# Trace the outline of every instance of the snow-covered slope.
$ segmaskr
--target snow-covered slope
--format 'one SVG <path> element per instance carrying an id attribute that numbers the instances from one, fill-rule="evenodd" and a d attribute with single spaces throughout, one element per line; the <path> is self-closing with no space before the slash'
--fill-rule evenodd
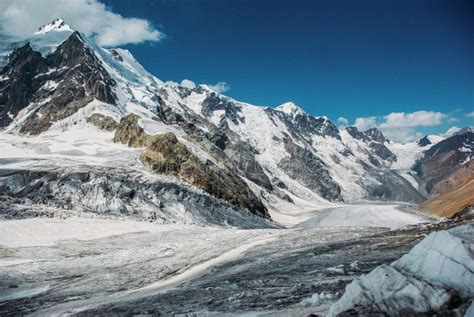
<path id="1" fill-rule="evenodd" d="M 38 31 L 34 33 L 34 35 L 45 34 L 51 32 L 71 32 L 75 31 L 61 18 L 58 18 L 49 23 L 44 25 L 40 27 Z"/>
<path id="2" fill-rule="evenodd" d="M 110 49 L 101 48 L 82 34 L 72 30 L 65 21 L 59 19 L 43 27 L 30 38 L 2 43 L 2 54 L 11 58 L 1 75 L 0 88 L 11 92 L 2 96 L 5 107 L 0 114 L 2 127 L 9 133 L 38 134 L 47 131 L 67 131 L 73 127 L 91 132 L 91 123 L 102 125 L 101 120 L 106 120 L 109 127 L 117 126 L 122 118 L 131 113 L 139 116 L 138 124 L 145 133 L 151 135 L 171 132 L 204 164 L 210 164 L 239 176 L 268 208 L 275 210 L 298 208 L 312 208 L 337 202 L 361 201 L 370 199 L 420 201 L 416 181 L 408 177 L 402 178 L 392 168 L 407 168 L 416 157 L 407 158 L 404 153 L 409 146 L 402 147 L 388 141 L 379 130 L 373 129 L 363 132 L 354 128 L 340 129 L 326 117 L 310 115 L 290 101 L 274 109 L 243 103 L 223 95 L 205 85 L 187 86 L 164 82 L 145 70 L 129 51 L 120 48 Z M 21 90 L 19 83 L 32 83 L 25 97 L 19 98 Z M 33 71 L 25 73 L 24 60 L 34 60 Z"/>
<path id="3" fill-rule="evenodd" d="M 28 42 L 34 50 L 45 56 L 54 52 L 58 45 L 65 41 L 74 31 L 66 22 L 61 19 L 57 19 L 43 26 L 31 36 L 26 38 L 20 38 L 12 37 L 0 34 L 0 69 L 7 64 L 9 55 L 16 49 L 23 46 Z"/>

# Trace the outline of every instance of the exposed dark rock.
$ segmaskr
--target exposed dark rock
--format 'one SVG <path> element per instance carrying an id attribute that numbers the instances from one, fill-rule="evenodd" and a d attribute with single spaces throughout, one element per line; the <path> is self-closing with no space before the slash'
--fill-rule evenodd
<path id="1" fill-rule="evenodd" d="M 362 141 L 366 143 L 370 148 L 372 153 L 380 158 L 384 161 L 395 162 L 397 159 L 396 155 L 391 152 L 384 144 L 385 142 L 389 142 L 378 129 L 374 128 L 368 130 L 364 132 L 359 131 L 356 127 L 350 126 L 345 128 L 348 133 L 354 138 Z M 373 158 L 371 158 L 371 162 L 376 166 L 383 166 Z"/>
<path id="2" fill-rule="evenodd" d="M 417 161 L 413 167 L 413 169 L 421 180 L 424 189 L 429 194 L 431 194 L 436 185 L 447 177 L 461 166 L 461 164 L 466 163 L 474 157 L 474 133 L 466 129 L 466 132 L 461 134 L 456 134 L 434 145 L 429 150 L 425 151 L 423 156 Z"/>
<path id="3" fill-rule="evenodd" d="M 247 143 L 240 140 L 239 136 L 228 128 L 227 121 L 223 120 L 218 127 L 208 122 L 203 121 L 200 117 L 195 116 L 192 112 L 186 113 L 185 116 L 178 114 L 168 107 L 161 97 L 159 97 L 161 101 L 160 106 L 157 110 L 160 119 L 167 124 L 175 124 L 180 126 L 188 135 L 199 143 L 214 157 L 236 173 L 243 176 L 252 181 L 256 184 L 270 190 L 274 189 L 270 181 L 260 165 L 255 158 L 257 151 Z M 210 97 L 206 98 L 207 102 L 204 112 L 211 116 L 214 110 L 218 110 L 228 109 L 225 113 L 236 120 L 238 119 L 237 113 L 241 108 L 235 107 L 233 103 L 211 92 Z M 199 125 L 208 127 L 209 132 L 205 133 L 196 127 Z M 194 89 L 199 89 L 201 93 L 206 93 L 201 86 Z M 216 107 L 213 111 L 212 105 Z"/>
<path id="4" fill-rule="evenodd" d="M 239 141 L 239 142 L 229 144 L 225 150 L 226 155 L 230 158 L 234 164 L 239 170 L 243 172 L 244 176 L 248 179 L 270 191 L 272 191 L 273 187 L 271 183 L 260 164 L 256 161 L 255 156 L 257 154 L 254 148 L 247 143 Z"/>
<path id="5" fill-rule="evenodd" d="M 121 56 L 115 49 L 111 49 L 110 51 L 113 58 L 118 61 L 121 62 L 123 62 L 123 58 Z"/>
<path id="6" fill-rule="evenodd" d="M 419 203 L 426 199 L 420 194 L 418 190 L 413 187 L 407 180 L 399 175 L 393 171 L 388 170 L 381 172 L 378 178 L 380 185 L 372 185 L 366 186 L 369 194 L 369 198 L 378 200 L 391 201 L 402 201 L 415 203 Z"/>
<path id="7" fill-rule="evenodd" d="M 337 184 L 332 179 L 324 163 L 318 158 L 312 154 L 312 152 L 295 144 L 291 139 L 287 138 L 285 141 L 285 149 L 291 156 L 282 160 L 278 165 L 281 168 L 291 177 L 299 181 L 305 186 L 318 193 L 324 198 L 333 201 L 342 201 L 341 190 Z"/>
<path id="8" fill-rule="evenodd" d="M 0 74 L 9 79 L 0 82 L 0 104 L 4 105 L 0 111 L 0 126 L 5 127 L 11 122 L 11 118 L 17 115 L 20 111 L 31 104 L 31 111 L 20 129 L 21 133 L 38 134 L 47 130 L 52 124 L 73 114 L 93 100 L 96 99 L 107 103 L 114 104 L 116 99 L 112 91 L 115 83 L 105 70 L 98 59 L 84 43 L 79 33 L 75 32 L 65 41 L 59 45 L 54 53 L 44 58 L 41 54 L 32 50 L 29 44 L 15 50 L 11 55 L 9 62 Z"/>
<path id="9" fill-rule="evenodd" d="M 245 118 L 238 114 L 241 112 L 241 107 L 237 105 L 233 102 L 213 92 L 211 92 L 202 103 L 202 109 L 201 111 L 204 116 L 208 117 L 212 116 L 212 113 L 217 110 L 225 110 L 225 116 L 235 124 L 239 125 L 239 122 L 244 122 Z"/>
<path id="10" fill-rule="evenodd" d="M 270 108 L 266 108 L 265 110 L 270 119 L 273 116 L 278 116 L 285 124 L 289 129 L 292 134 L 296 137 L 301 137 L 306 138 L 312 135 L 319 135 L 325 137 L 332 137 L 340 140 L 339 130 L 335 124 L 325 117 L 316 117 L 306 114 L 308 113 L 289 115 L 283 112 Z"/>
<path id="11" fill-rule="evenodd" d="M 418 145 L 422 147 L 424 147 L 430 144 L 431 144 L 433 143 L 429 140 L 428 136 L 425 136 L 417 142 Z"/>
<path id="12" fill-rule="evenodd" d="M 382 133 L 381 131 L 376 128 L 373 128 L 366 130 L 364 133 L 367 137 L 376 142 L 382 143 L 382 144 L 386 142 L 390 142 Z"/>
<path id="13" fill-rule="evenodd" d="M 107 131 L 113 131 L 117 128 L 118 124 L 112 117 L 103 115 L 103 114 L 98 113 L 94 113 L 86 119 L 87 122 L 92 124 L 98 128 Z"/>
<path id="14" fill-rule="evenodd" d="M 39 78 L 35 77 L 38 73 L 46 72 L 48 68 L 46 61 L 42 57 L 40 53 L 34 52 L 29 44 L 27 44 L 15 50 L 10 56 L 9 62 L 0 73 L 0 77 L 3 76 L 9 79 L 0 81 L 0 127 L 4 127 L 10 124 L 13 118 L 24 108 L 29 104 L 37 90 L 42 86 L 44 81 Z"/>
<path id="15" fill-rule="evenodd" d="M 392 162 L 398 161 L 396 155 L 391 152 L 384 144 L 376 142 L 371 142 L 370 141 L 369 146 L 373 151 L 373 153 L 385 161 Z"/>
<path id="16" fill-rule="evenodd" d="M 205 163 L 201 162 L 185 145 L 178 141 L 175 135 L 170 133 L 155 135 L 147 135 L 138 124 L 138 115 L 130 114 L 122 119 L 115 133 L 114 141 L 122 143 L 134 147 L 145 147 L 144 152 L 140 156 L 140 160 L 146 164 L 154 171 L 158 173 L 176 176 L 216 197 L 224 200 L 234 205 L 247 209 L 253 213 L 266 218 L 270 218 L 266 208 L 239 176 L 232 172 L 217 166 L 209 162 Z"/>
<path id="17" fill-rule="evenodd" d="M 358 130 L 357 127 L 353 126 L 349 126 L 345 128 L 348 133 L 354 138 L 366 142 L 370 141 L 368 136 L 364 133 Z"/>
<path id="18" fill-rule="evenodd" d="M 116 130 L 114 137 L 114 142 L 125 144 L 131 147 L 144 147 L 147 145 L 146 141 L 147 137 L 142 127 L 138 125 L 139 116 L 134 114 L 130 114 L 122 118 Z"/>

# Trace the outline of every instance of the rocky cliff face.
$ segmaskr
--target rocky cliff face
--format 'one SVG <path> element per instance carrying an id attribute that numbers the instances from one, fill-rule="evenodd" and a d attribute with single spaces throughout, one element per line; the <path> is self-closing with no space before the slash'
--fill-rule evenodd
<path id="1" fill-rule="evenodd" d="M 106 71 L 98 59 L 87 46 L 79 33 L 75 32 L 67 40 L 60 44 L 53 54 L 43 57 L 40 53 L 33 51 L 29 44 L 15 50 L 11 55 L 9 61 L 0 74 L 3 79 L 0 83 L 0 104 L 6 105 L 0 109 L 0 127 L 7 127 L 22 110 L 21 122 L 17 122 L 20 132 L 28 134 L 38 134 L 47 130 L 55 122 L 72 115 L 95 99 L 111 104 L 115 104 L 116 98 L 113 92 L 114 81 Z"/>
<path id="2" fill-rule="evenodd" d="M 428 194 L 436 193 L 436 188 L 440 188 L 443 180 L 467 163 L 474 157 L 474 133 L 469 130 L 465 131 L 454 135 L 436 144 L 426 151 L 421 159 L 419 159 L 413 167 L 421 181 L 424 189 Z"/>
<path id="3" fill-rule="evenodd" d="M 358 130 L 356 127 L 350 126 L 351 127 L 346 127 L 346 131 L 354 138 L 362 141 L 368 145 L 372 150 L 372 154 L 379 157 L 382 161 L 389 162 L 395 162 L 397 159 L 396 155 L 391 152 L 384 143 L 388 143 L 389 141 L 377 128 L 373 128 L 363 132 Z"/>
<path id="4" fill-rule="evenodd" d="M 78 125 L 87 130 L 92 125 L 102 130 L 115 132 L 115 141 L 133 147 L 146 148 L 139 159 L 158 174 L 164 174 L 178 178 L 216 197 L 265 217 L 269 217 L 265 206 L 276 208 L 289 202 L 321 203 L 327 201 L 355 201 L 363 199 L 389 200 L 395 198 L 417 201 L 421 198 L 409 182 L 403 182 L 390 167 L 398 159 L 388 148 L 389 142 L 378 129 L 373 129 L 363 132 L 351 127 L 340 129 L 326 117 L 310 115 L 293 103 L 286 103 L 276 108 L 253 106 L 225 96 L 202 84 L 193 88 L 164 83 L 144 70 L 128 51 L 121 49 L 102 49 L 77 32 L 55 32 L 67 38 L 59 40 L 55 50 L 41 48 L 42 36 L 52 37 L 49 33 L 39 34 L 21 46 L 10 52 L 8 63 L 0 75 L 0 109 L 0 126 L 8 131 L 36 135 L 52 129 L 68 130 L 68 125 Z M 136 113 L 138 117 L 126 116 L 130 113 Z M 11 46 L 5 45 L 1 53 Z"/>
<path id="5" fill-rule="evenodd" d="M 188 183 L 214 196 L 237 206 L 244 208 L 262 217 L 269 218 L 268 211 L 261 201 L 257 198 L 244 181 L 239 176 L 232 172 L 216 165 L 209 161 L 203 162 L 197 157 L 183 144 L 179 141 L 173 133 L 168 133 L 156 135 L 147 135 L 138 123 L 139 119 L 138 115 L 130 114 L 122 119 L 116 131 L 114 139 L 115 141 L 135 147 L 146 147 L 140 156 L 140 160 L 147 165 L 156 173 L 175 176 L 183 179 Z"/>

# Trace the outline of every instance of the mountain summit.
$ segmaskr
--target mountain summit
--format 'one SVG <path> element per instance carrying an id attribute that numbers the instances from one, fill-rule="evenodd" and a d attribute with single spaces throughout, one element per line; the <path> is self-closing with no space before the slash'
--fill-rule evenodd
<path id="1" fill-rule="evenodd" d="M 295 104 L 296 103 L 290 102 L 286 102 L 277 107 L 276 109 L 280 111 L 293 116 L 297 115 L 301 115 L 305 114 L 305 111 Z"/>
<path id="2" fill-rule="evenodd" d="M 33 33 L 36 35 L 41 34 L 45 34 L 51 32 L 60 32 L 67 31 L 72 32 L 74 31 L 69 24 L 68 24 L 61 18 L 57 18 L 51 22 L 40 27 L 37 32 Z"/>
<path id="3" fill-rule="evenodd" d="M 375 200 L 393 200 L 419 203 L 423 199 L 413 175 L 398 174 L 393 167 L 398 160 L 409 161 L 404 166 L 409 170 L 422 150 L 417 144 L 410 152 L 417 152 L 408 158 L 395 142 L 389 142 L 378 129 L 359 131 L 354 127 L 340 129 L 326 117 L 314 117 L 290 101 L 275 108 L 261 107 L 237 101 L 202 85 L 194 86 L 165 82 L 148 73 L 128 51 L 117 48 L 102 49 L 83 34 L 76 32 L 61 18 L 43 27 L 31 38 L 5 45 L 6 64 L 0 72 L 0 128 L 22 140 L 22 135 L 71 135 L 67 142 L 77 144 L 90 143 L 91 148 L 99 149 L 101 145 L 90 140 L 100 137 L 112 142 L 109 132 L 116 131 L 112 141 L 132 147 L 119 150 L 136 155 L 132 160 L 163 181 L 173 178 L 177 182 L 154 198 L 145 195 L 138 185 L 120 181 L 127 193 L 135 192 L 139 203 L 125 194 L 117 203 L 118 192 L 106 191 L 104 199 L 88 201 L 77 195 L 77 202 L 85 201 L 81 208 L 114 212 L 120 210 L 165 222 L 230 223 L 244 227 L 255 226 L 247 217 L 269 219 L 269 210 L 281 210 L 346 201 Z M 127 161 L 116 155 L 117 143 L 96 151 L 112 151 L 110 165 L 133 174 Z M 88 162 L 90 158 L 86 151 L 64 151 L 77 156 Z M 97 175 L 105 173 L 111 177 L 104 186 L 118 175 L 100 169 Z M 48 197 L 64 197 L 62 192 L 51 192 L 48 186 Z M 176 203 L 187 213 L 186 220 L 177 212 Z M 85 196 L 94 191 L 83 181 Z M 143 204 L 149 205 L 152 213 L 143 213 Z M 74 177 L 66 172 L 60 172 L 57 177 Z M 215 208 L 213 213 L 207 211 L 210 200 Z M 177 188 L 183 193 L 179 195 L 170 195 Z M 61 160 L 56 166 L 63 168 Z M 464 149 L 459 142 L 454 145 Z M 81 139 L 88 134 L 87 141 Z"/>

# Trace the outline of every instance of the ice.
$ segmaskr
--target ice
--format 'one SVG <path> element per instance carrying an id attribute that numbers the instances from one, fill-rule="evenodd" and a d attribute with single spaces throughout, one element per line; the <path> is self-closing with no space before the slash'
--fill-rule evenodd
<path id="1" fill-rule="evenodd" d="M 418 278 L 447 289 L 454 289 L 459 292 L 462 296 L 469 297 L 474 297 L 474 225 L 467 225 L 455 228 L 448 231 L 442 231 L 431 234 L 416 246 L 407 254 L 391 265 L 397 269 L 408 272 Z"/>
<path id="2" fill-rule="evenodd" d="M 340 227 L 385 227 L 393 229 L 428 221 L 423 216 L 402 211 L 398 205 L 375 205 L 366 204 L 362 205 L 345 205 L 340 207 L 320 210 L 314 213 L 312 218 L 299 225 L 299 227 L 308 228 L 319 228 L 323 227 L 327 228 Z"/>
<path id="3" fill-rule="evenodd" d="M 445 231 L 433 232 L 420 242 L 408 253 L 390 265 L 382 265 L 367 274 L 355 279 L 352 283 L 347 286 L 344 295 L 330 308 L 329 316 L 334 316 L 347 310 L 354 309 L 363 314 L 378 313 L 395 314 L 401 311 L 428 312 L 437 311 L 451 300 L 454 290 L 462 300 L 474 297 L 474 224 L 468 224 Z"/>
<path id="4" fill-rule="evenodd" d="M 106 219 L 102 219 L 71 217 L 66 220 L 60 219 L 34 218 L 28 219 L 0 221 L 0 245 L 7 246 L 12 248 L 38 246 L 51 246 L 63 240 L 71 240 L 71 239 L 83 241 L 104 238 L 110 236 L 118 235 L 135 232 L 163 232 L 176 229 L 177 227 L 163 225 L 159 226 L 155 224 L 147 222 L 137 222 Z M 44 234 L 46 229 L 48 234 Z"/>

